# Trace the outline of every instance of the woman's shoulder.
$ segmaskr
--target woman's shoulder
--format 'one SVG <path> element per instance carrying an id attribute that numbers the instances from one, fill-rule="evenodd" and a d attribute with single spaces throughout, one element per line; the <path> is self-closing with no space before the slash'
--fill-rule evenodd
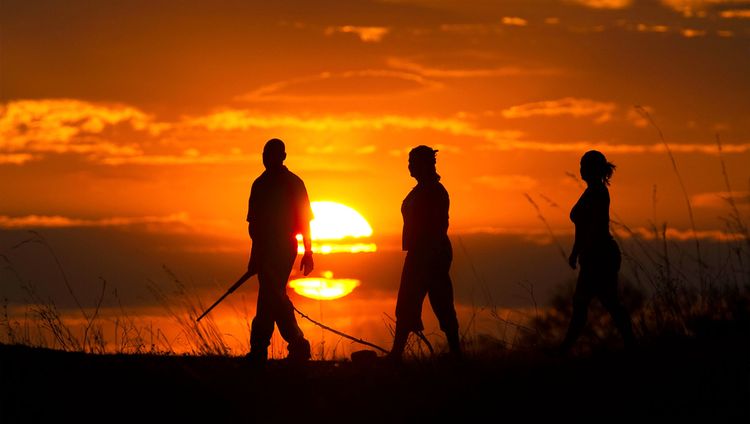
<path id="1" fill-rule="evenodd" d="M 418 184 L 414 187 L 412 191 L 433 194 L 437 193 L 448 194 L 447 190 L 441 182 L 437 181 L 429 181 L 427 182 L 423 182 Z"/>
<path id="2" fill-rule="evenodd" d="M 605 184 L 597 184 L 588 186 L 584 192 L 583 196 L 587 197 L 596 198 L 609 198 L 609 190 Z"/>
<path id="3" fill-rule="evenodd" d="M 609 203 L 609 192 L 605 185 L 599 186 L 590 186 L 585 189 L 574 206 L 572 212 L 580 208 L 585 208 L 595 204 L 602 203 Z"/>
<path id="4" fill-rule="evenodd" d="M 442 183 L 438 182 L 436 182 L 432 190 L 433 192 L 433 196 L 440 198 L 442 201 L 446 201 L 449 199 L 449 195 L 447 190 Z"/>

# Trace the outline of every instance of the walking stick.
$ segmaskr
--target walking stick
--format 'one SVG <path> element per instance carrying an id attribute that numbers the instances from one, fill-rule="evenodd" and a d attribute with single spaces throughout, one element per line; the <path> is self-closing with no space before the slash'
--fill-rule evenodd
<path id="1" fill-rule="evenodd" d="M 241 276 L 227 291 L 202 314 L 195 320 L 198 322 L 205 316 L 225 298 L 232 293 L 250 278 L 257 273 L 249 270 Z"/>
<path id="2" fill-rule="evenodd" d="M 195 320 L 198 322 L 204 317 L 225 298 L 232 293 L 250 278 L 258 272 L 249 270 L 248 270 L 215 302 Z M 304 318 L 321 327 L 338 335 L 349 339 L 358 343 L 373 347 L 385 353 L 388 353 L 388 351 L 379 346 L 361 339 L 359 339 L 329 327 L 314 320 L 297 309 L 296 307 L 292 306 L 294 310 Z M 417 335 L 419 335 L 427 345 L 432 354 L 434 352 L 429 342 L 421 332 Z"/>

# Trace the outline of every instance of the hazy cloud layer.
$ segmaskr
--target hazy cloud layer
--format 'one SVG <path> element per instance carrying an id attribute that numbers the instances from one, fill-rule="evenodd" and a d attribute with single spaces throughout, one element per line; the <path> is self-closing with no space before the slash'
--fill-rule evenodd
<path id="1" fill-rule="evenodd" d="M 438 78 L 471 78 L 494 77 L 525 76 L 548 76 L 559 75 L 563 72 L 557 69 L 531 68 L 511 65 L 488 68 L 443 68 L 421 64 L 415 61 L 403 58 L 390 57 L 387 61 L 388 65 L 394 68 L 414 73 L 425 77 Z"/>
<path id="2" fill-rule="evenodd" d="M 182 212 L 166 216 L 122 217 L 116 217 L 93 219 L 74 218 L 62 216 L 26 215 L 28 216 L 13 217 L 0 215 L 0 228 L 9 229 L 28 229 L 51 228 L 92 227 L 114 227 L 147 224 L 186 224 L 189 220 L 187 213 Z"/>
<path id="3" fill-rule="evenodd" d="M 681 13 L 687 17 L 691 17 L 695 16 L 700 17 L 705 17 L 708 11 L 718 6 L 729 6 L 741 4 L 750 5 L 750 3 L 746 0 L 661 0 L 661 3 L 670 8 Z"/>
<path id="4" fill-rule="evenodd" d="M 706 240 L 718 242 L 732 242 L 741 241 L 746 239 L 746 235 L 742 233 L 738 233 L 719 230 L 700 230 L 694 231 L 687 229 L 666 228 L 666 232 L 659 230 L 655 233 L 653 228 L 641 227 L 627 229 L 616 229 L 616 233 L 619 237 L 626 238 L 636 237 L 645 240 L 657 240 L 662 239 L 665 235 L 668 240 L 682 241 L 701 240 Z"/>
<path id="5" fill-rule="evenodd" d="M 702 193 L 691 196 L 692 205 L 696 207 L 720 209 L 725 209 L 733 204 L 740 208 L 745 209 L 750 207 L 750 192 L 746 191 L 734 191 L 730 193 L 725 191 L 721 192 Z"/>
<path id="6" fill-rule="evenodd" d="M 721 17 L 731 19 L 735 18 L 744 19 L 750 19 L 750 8 L 746 9 L 728 10 L 721 11 L 720 15 Z M 748 2 L 748 7 L 750 7 L 750 2 Z"/>
<path id="7" fill-rule="evenodd" d="M 257 101 L 303 102 L 314 101 L 321 101 L 352 98 L 383 97 L 398 95 L 419 93 L 425 90 L 440 88 L 442 84 L 429 80 L 418 74 L 391 70 L 360 70 L 335 73 L 327 72 L 311 76 L 282 81 L 263 86 L 251 92 L 237 96 L 234 99 L 248 102 Z"/>
<path id="8" fill-rule="evenodd" d="M 596 9 L 622 9 L 631 6 L 634 0 L 565 0 L 571 3 L 576 4 Z"/>
<path id="9" fill-rule="evenodd" d="M 318 114 L 276 114 L 246 109 L 226 109 L 198 116 L 184 116 L 174 121 L 160 122 L 137 108 L 125 106 L 106 106 L 78 100 L 24 100 L 6 104 L 0 120 L 0 163 L 20 165 L 54 154 L 75 154 L 92 161 L 108 165 L 140 164 L 145 165 L 173 165 L 239 163 L 257 162 L 256 155 L 248 153 L 237 147 L 216 142 L 216 133 L 242 133 L 250 131 L 298 131 L 310 133 L 334 133 L 346 140 L 357 134 L 385 134 L 392 131 L 437 132 L 449 137 L 437 143 L 446 151 L 458 152 L 468 149 L 507 151 L 577 152 L 595 148 L 613 153 L 628 154 L 666 153 L 667 147 L 661 143 L 615 143 L 596 140 L 548 141 L 531 138 L 526 131 L 480 126 L 473 115 L 458 114 L 453 117 L 437 117 L 424 115 Z M 503 109 L 499 114 L 510 121 L 543 117 L 569 118 L 590 118 L 598 125 L 613 121 L 619 108 L 615 103 L 568 97 L 561 99 L 528 103 Z M 671 152 L 684 153 L 718 154 L 716 144 L 672 142 L 668 145 Z M 629 110 L 627 114 L 618 113 L 617 119 L 642 128 L 649 124 L 642 116 Z M 372 154 L 378 150 L 376 143 L 351 144 L 345 151 L 355 154 Z M 322 147 L 308 146 L 308 154 L 344 153 L 343 147 L 328 143 Z M 723 153 L 740 154 L 750 150 L 750 143 L 728 143 L 723 145 Z M 473 140 L 468 146 L 465 140 Z"/>
<path id="10" fill-rule="evenodd" d="M 0 164 L 10 164 L 21 165 L 34 159 L 34 157 L 32 154 L 24 153 L 4 153 L 0 155 Z"/>
<path id="11" fill-rule="evenodd" d="M 344 25 L 346 26 L 330 27 L 326 28 L 325 33 L 327 35 L 332 35 L 337 33 L 354 34 L 363 42 L 380 42 L 390 31 L 390 29 L 386 27 L 368 26 L 362 26 Z"/>
<path id="12" fill-rule="evenodd" d="M 70 99 L 51 99 L 47 100 L 23 100 L 10 102 L 0 107 L 0 152 L 18 153 L 23 156 L 15 156 L 16 160 L 28 159 L 28 155 L 40 153 L 71 153 L 108 156 L 133 156 L 141 153 L 139 146 L 135 143 L 116 144 L 101 137 L 104 132 L 117 126 L 123 124 L 136 131 L 142 131 L 153 137 L 164 131 L 167 125 L 155 123 L 152 117 L 135 108 L 121 105 L 105 105 Z"/>
<path id="13" fill-rule="evenodd" d="M 506 118 L 510 119 L 521 118 L 526 118 L 538 116 L 554 116 L 569 115 L 575 117 L 592 117 L 598 123 L 606 122 L 612 119 L 612 113 L 616 110 L 617 106 L 613 103 L 609 102 L 602 102 L 589 99 L 583 99 L 568 97 L 568 98 L 530 103 L 511 107 L 502 111 L 502 115 Z"/>

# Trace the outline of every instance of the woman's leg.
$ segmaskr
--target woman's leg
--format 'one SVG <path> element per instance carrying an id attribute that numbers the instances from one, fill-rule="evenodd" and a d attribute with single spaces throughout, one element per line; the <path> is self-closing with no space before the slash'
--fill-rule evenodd
<path id="1" fill-rule="evenodd" d="M 456 355 L 460 355 L 461 351 L 458 320 L 453 301 L 453 295 L 451 282 L 450 278 L 446 276 L 443 281 L 433 287 L 428 293 L 431 305 L 438 319 L 441 330 L 445 333 L 451 353 Z"/>
<path id="2" fill-rule="evenodd" d="M 411 252 L 408 251 L 402 272 L 396 307 L 396 328 L 394 338 L 394 342 L 389 356 L 395 359 L 400 359 L 405 348 L 409 333 L 413 331 L 420 331 L 424 328 L 421 319 L 421 313 L 423 300 L 426 295 L 426 288 L 424 282 L 424 271 L 420 266 L 420 261 L 418 261 L 418 257 Z"/>
<path id="3" fill-rule="evenodd" d="M 573 298 L 573 309 L 571 318 L 565 338 L 560 346 L 561 353 L 566 353 L 570 350 L 582 332 L 587 320 L 588 309 L 590 302 L 593 297 L 590 288 L 591 282 L 589 273 L 582 267 L 580 271 L 578 280 Z"/>
<path id="4" fill-rule="evenodd" d="M 610 281 L 607 281 L 605 288 L 599 295 L 600 300 L 605 309 L 609 312 L 616 327 L 622 336 L 626 347 L 630 347 L 634 344 L 635 340 L 632 328 L 631 320 L 629 314 L 619 298 L 617 291 L 617 274 L 610 277 Z"/>

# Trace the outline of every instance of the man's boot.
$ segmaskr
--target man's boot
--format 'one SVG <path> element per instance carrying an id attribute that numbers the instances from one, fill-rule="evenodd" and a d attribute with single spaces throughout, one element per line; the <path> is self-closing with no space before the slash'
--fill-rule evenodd
<path id="1" fill-rule="evenodd" d="M 261 367 L 265 365 L 267 361 L 268 352 L 267 347 L 263 348 L 255 346 L 257 347 L 251 347 L 251 351 L 246 355 L 247 360 L 248 359 L 252 366 L 256 366 Z"/>
<path id="2" fill-rule="evenodd" d="M 309 341 L 303 338 L 293 343 L 290 343 L 287 348 L 289 352 L 286 359 L 291 362 L 298 363 L 303 363 L 311 359 L 311 347 Z"/>
<path id="3" fill-rule="evenodd" d="M 445 332 L 449 347 L 451 357 L 455 359 L 462 359 L 463 356 L 458 329 Z"/>

